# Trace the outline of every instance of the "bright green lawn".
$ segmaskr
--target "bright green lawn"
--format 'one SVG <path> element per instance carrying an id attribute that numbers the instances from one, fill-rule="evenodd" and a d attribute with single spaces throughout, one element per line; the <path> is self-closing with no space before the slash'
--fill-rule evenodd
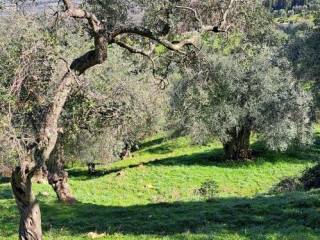
<path id="1" fill-rule="evenodd" d="M 34 188 L 40 199 L 43 217 L 43 226 L 45 239 L 89 239 L 88 232 L 106 233 L 101 239 L 170 239 L 174 240 L 193 239 L 201 240 L 208 239 L 258 239 L 293 239 L 297 240 L 320 239 L 320 191 L 300 192 L 275 196 L 267 194 L 272 186 L 284 177 L 298 175 L 307 167 L 312 165 L 318 160 L 320 148 L 316 143 L 311 149 L 293 154 L 283 154 L 261 151 L 260 144 L 254 144 L 259 153 L 254 162 L 240 163 L 225 163 L 221 161 L 221 144 L 215 143 L 205 146 L 192 146 L 186 138 L 171 140 L 164 140 L 160 138 L 154 138 L 144 143 L 141 150 L 132 158 L 113 164 L 106 169 L 100 169 L 101 177 L 88 177 L 84 169 L 73 169 L 69 170 L 71 188 L 79 202 L 71 207 L 58 203 L 50 187 L 46 185 L 35 185 Z M 0 239 L 17 239 L 18 216 L 8 183 L 0 184 Z M 219 192 L 216 198 L 208 200 L 194 193 L 203 183 L 214 179 L 219 185 Z M 50 197 L 43 196 L 43 192 L 48 192 Z"/>

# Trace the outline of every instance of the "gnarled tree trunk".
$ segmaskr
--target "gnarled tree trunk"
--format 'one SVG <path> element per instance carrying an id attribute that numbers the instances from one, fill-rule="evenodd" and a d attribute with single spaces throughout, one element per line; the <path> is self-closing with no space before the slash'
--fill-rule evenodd
<path id="1" fill-rule="evenodd" d="M 18 167 L 13 171 L 11 179 L 11 183 L 12 189 L 20 214 L 19 239 L 24 240 L 42 240 L 41 215 L 39 205 L 34 196 L 32 192 L 32 184 L 31 179 L 33 175 L 33 170 L 29 170 L 29 166 L 27 164 L 24 168 Z"/>
<path id="2" fill-rule="evenodd" d="M 52 153 L 47 164 L 48 176 L 48 182 L 52 187 L 56 194 L 59 200 L 62 202 L 71 204 L 75 202 L 76 200 L 73 196 L 70 190 L 70 188 L 68 182 L 68 173 L 65 171 L 64 166 L 65 162 L 64 157 L 64 152 L 62 144 L 58 142 L 56 145 L 56 147 Z"/>
<path id="3" fill-rule="evenodd" d="M 225 143 L 224 144 L 224 150 L 226 159 L 234 160 L 245 159 L 251 159 L 252 157 L 252 153 L 250 149 L 250 137 L 251 131 L 249 126 L 245 126 L 238 130 L 234 129 L 231 134 L 231 140 Z"/>
<path id="4" fill-rule="evenodd" d="M 43 167 L 38 170 L 36 172 L 33 177 L 33 182 L 35 182 L 39 184 L 41 183 L 45 183 L 47 180 L 47 172 L 45 168 Z"/>
<path id="5" fill-rule="evenodd" d="M 52 103 L 49 107 L 46 117 L 38 134 L 37 135 L 37 142 L 32 149 L 24 149 L 25 153 L 29 153 L 29 159 L 25 160 L 23 159 L 19 166 L 13 171 L 11 184 L 14 195 L 20 214 L 19 238 L 23 240 L 42 240 L 41 214 L 39 206 L 32 192 L 32 184 L 31 180 L 36 171 L 42 168 L 49 159 L 50 155 L 56 144 L 58 135 L 58 121 L 64 105 L 71 90 L 75 79 L 72 73 L 68 71 L 63 78 L 57 89 Z M 31 153 L 34 156 L 30 156 Z"/>

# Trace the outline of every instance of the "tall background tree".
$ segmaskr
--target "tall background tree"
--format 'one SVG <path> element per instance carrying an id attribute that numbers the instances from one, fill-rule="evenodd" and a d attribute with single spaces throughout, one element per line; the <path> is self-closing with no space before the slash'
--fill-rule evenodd
<path id="1" fill-rule="evenodd" d="M 184 134 L 190 134 L 196 142 L 202 143 L 217 137 L 223 144 L 226 158 L 235 160 L 251 158 L 250 143 L 250 136 L 252 132 L 258 134 L 258 138 L 265 141 L 271 149 L 280 150 L 285 150 L 293 143 L 309 144 L 311 139 L 311 122 L 309 118 L 309 109 L 311 97 L 308 93 L 304 91 L 300 83 L 293 78 L 292 73 L 281 66 L 273 66 L 272 57 L 267 53 L 261 53 L 257 57 L 242 59 L 240 55 L 221 56 L 211 53 L 207 48 L 201 57 L 192 65 L 179 75 L 173 87 L 171 100 L 172 112 L 175 117 L 174 123 L 179 131 Z"/>
<path id="2" fill-rule="evenodd" d="M 284 56 L 288 58 L 291 63 L 293 67 L 295 76 L 301 81 L 310 89 L 313 94 L 316 109 L 318 110 L 319 106 L 320 96 L 319 98 L 320 78 L 320 27 L 319 14 L 316 14 L 314 20 L 314 21 L 307 24 L 303 22 L 295 26 L 292 30 L 288 32 L 288 42 L 283 48 L 282 52 Z"/>
<path id="3" fill-rule="evenodd" d="M 285 34 L 277 30 L 269 13 L 260 3 L 256 3 L 244 8 L 245 16 L 242 26 L 243 31 L 236 31 L 226 37 L 211 38 L 203 39 L 205 47 L 200 53 L 192 54 L 183 61 L 177 64 L 180 70 L 173 75 L 175 82 L 172 87 L 171 101 L 173 120 L 172 127 L 176 128 L 179 134 L 190 134 L 198 142 L 204 142 L 215 136 L 223 143 L 226 158 L 233 160 L 251 158 L 250 143 L 250 136 L 253 131 L 273 149 L 284 150 L 291 144 L 299 142 L 307 145 L 311 140 L 311 122 L 310 117 L 311 95 L 304 90 L 304 85 L 293 77 L 292 69 L 287 59 L 276 57 L 273 53 L 280 52 L 280 48 L 285 41 Z"/>

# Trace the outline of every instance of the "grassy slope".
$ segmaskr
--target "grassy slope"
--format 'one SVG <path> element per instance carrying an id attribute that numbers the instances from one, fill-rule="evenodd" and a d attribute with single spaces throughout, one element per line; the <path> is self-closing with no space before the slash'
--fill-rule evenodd
<path id="1" fill-rule="evenodd" d="M 300 192 L 275 196 L 266 194 L 274 184 L 284 177 L 300 174 L 305 168 L 312 165 L 318 158 L 318 145 L 307 151 L 294 154 L 279 154 L 268 152 L 261 154 L 251 163 L 224 163 L 219 160 L 221 155 L 221 147 L 217 142 L 204 146 L 192 146 L 187 139 L 164 140 L 155 138 L 144 143 L 143 147 L 133 158 L 113 164 L 108 169 L 100 169 L 101 176 L 92 178 L 87 176 L 84 169 L 70 169 L 70 184 L 79 202 L 72 206 L 65 206 L 57 202 L 51 189 L 46 185 L 34 185 L 35 191 L 41 201 L 45 239 L 87 239 L 88 232 L 107 233 L 102 239 L 170 239 L 174 240 L 191 239 L 297 239 L 320 239 L 320 192 L 314 191 L 306 193 Z M 0 184 L 0 239 L 17 239 L 18 216 L 8 184 Z M 193 192 L 208 180 L 215 180 L 219 187 L 219 193 L 214 200 L 207 201 Z M 44 192 L 49 192 L 49 197 L 42 196 Z"/>
<path id="2" fill-rule="evenodd" d="M 311 13 L 304 16 L 300 14 L 296 14 L 286 17 L 279 17 L 275 18 L 275 21 L 279 23 L 291 23 L 308 22 L 313 22 L 315 18 L 314 14 Z"/>

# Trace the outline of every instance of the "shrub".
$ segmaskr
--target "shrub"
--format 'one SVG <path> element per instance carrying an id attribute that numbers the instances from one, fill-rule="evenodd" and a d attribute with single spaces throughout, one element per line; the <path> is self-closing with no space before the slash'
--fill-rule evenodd
<path id="1" fill-rule="evenodd" d="M 320 163 L 319 163 L 313 167 L 306 169 L 303 174 L 301 178 L 299 179 L 302 183 L 305 190 L 308 190 L 316 188 L 320 188 Z"/>
<path id="2" fill-rule="evenodd" d="M 214 180 L 210 180 L 203 183 L 202 184 L 200 188 L 195 190 L 195 194 L 196 194 L 202 197 L 209 199 L 213 198 L 217 195 L 218 191 L 218 185 Z"/>
<path id="3" fill-rule="evenodd" d="M 303 185 L 298 177 L 288 177 L 281 180 L 281 181 L 274 186 L 272 188 L 270 192 L 271 193 L 273 194 L 284 193 L 290 192 L 303 190 Z"/>
<path id="4" fill-rule="evenodd" d="M 303 173 L 301 177 L 288 177 L 282 180 L 271 189 L 270 193 L 281 193 L 297 191 L 305 190 L 308 191 L 312 189 L 315 189 L 320 188 L 320 163 L 318 163 L 318 164 L 310 168 L 306 169 Z"/>

